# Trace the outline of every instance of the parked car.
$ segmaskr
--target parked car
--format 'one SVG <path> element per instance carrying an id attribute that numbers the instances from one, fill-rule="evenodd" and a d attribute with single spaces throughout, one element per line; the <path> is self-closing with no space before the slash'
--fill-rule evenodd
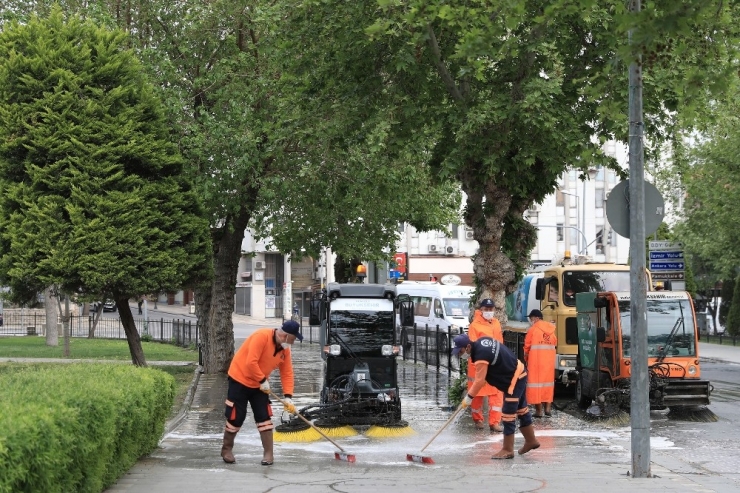
<path id="1" fill-rule="evenodd" d="M 116 303 L 112 300 L 107 300 L 102 304 L 103 308 L 103 312 L 113 312 L 117 311 Z M 97 312 L 98 308 L 101 304 L 100 302 L 91 303 L 90 311 Z"/>

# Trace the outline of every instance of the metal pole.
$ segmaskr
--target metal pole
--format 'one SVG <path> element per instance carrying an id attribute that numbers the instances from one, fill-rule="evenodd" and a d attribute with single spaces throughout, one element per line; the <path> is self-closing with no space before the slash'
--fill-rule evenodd
<path id="1" fill-rule="evenodd" d="M 642 79 L 641 64 L 641 56 L 637 55 L 629 66 L 629 192 L 631 281 L 630 285 L 631 301 L 630 305 L 631 343 L 631 436 L 632 476 L 636 478 L 651 477 L 650 462 L 650 423 L 648 394 L 649 382 L 647 367 L 647 350 L 646 291 L 645 226 L 644 221 L 645 213 L 643 147 Z M 641 11 L 641 0 L 630 0 L 630 11 L 635 13 Z M 630 30 L 628 41 L 632 42 L 632 31 Z"/>
<path id="2" fill-rule="evenodd" d="M 581 230 L 584 234 L 584 243 L 583 248 L 579 250 L 579 253 L 583 252 L 586 255 L 588 255 L 588 246 L 587 242 L 585 238 L 586 214 L 586 182 L 584 179 L 583 184 L 583 195 L 582 200 L 583 206 L 581 210 L 581 215 L 582 225 Z"/>

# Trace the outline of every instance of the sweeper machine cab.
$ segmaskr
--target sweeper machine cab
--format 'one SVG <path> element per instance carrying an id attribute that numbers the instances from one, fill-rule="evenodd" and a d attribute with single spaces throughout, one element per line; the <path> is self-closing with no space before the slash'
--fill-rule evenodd
<path id="1" fill-rule="evenodd" d="M 406 427 L 407 423 L 401 419 L 401 400 L 398 387 L 397 360 L 399 349 L 396 326 L 397 312 L 402 325 L 413 325 L 413 304 L 408 297 L 397 296 L 395 285 L 329 283 L 326 289 L 311 299 L 309 322 L 311 326 L 320 326 L 319 339 L 323 364 L 319 404 L 308 406 L 300 410 L 301 415 L 320 427 L 359 426 Z M 288 431 L 302 428 L 307 425 L 294 418 L 276 427 L 278 431 Z"/>
<path id="2" fill-rule="evenodd" d="M 578 404 L 594 417 L 612 415 L 620 408 L 628 410 L 630 405 L 631 347 L 630 292 L 577 293 L 578 347 L 576 397 Z M 693 304 L 688 292 L 655 291 L 646 293 L 649 390 L 650 409 L 666 409 L 680 411 L 694 410 L 709 404 L 711 388 L 710 382 L 701 379 L 698 349 L 698 334 Z"/>

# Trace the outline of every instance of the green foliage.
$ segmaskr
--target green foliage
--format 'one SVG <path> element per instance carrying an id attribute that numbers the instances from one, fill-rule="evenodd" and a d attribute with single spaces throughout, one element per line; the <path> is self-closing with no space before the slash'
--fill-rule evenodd
<path id="1" fill-rule="evenodd" d="M 170 412 L 174 395 L 174 379 L 162 371 L 119 365 L 74 364 L 59 366 L 22 366 L 0 365 L 0 386 L 3 390 L 3 398 L 0 402 L 0 492 L 38 491 L 51 492 L 100 492 L 113 483 L 135 463 L 137 459 L 155 449 L 162 434 L 165 420 Z"/>
<path id="2" fill-rule="evenodd" d="M 740 289 L 735 289 L 733 293 L 731 306 L 729 308 L 725 325 L 726 331 L 729 335 L 734 336 L 740 335 Z M 740 277 L 735 279 L 734 285 L 737 286 L 740 281 Z M 724 287 L 723 292 L 724 294 Z"/>
<path id="3" fill-rule="evenodd" d="M 3 189 L 0 207 L 0 282 L 10 286 L 15 300 L 31 299 L 46 286 L 59 285 L 62 291 L 124 300 L 142 293 L 173 290 L 206 278 L 210 273 L 208 230 L 197 195 L 183 174 L 183 161 L 169 137 L 163 110 L 132 51 L 126 49 L 127 36 L 119 31 L 108 31 L 72 15 L 66 21 L 58 8 L 46 20 L 34 16 L 25 24 L 9 24 L 0 35 L 0 185 Z"/>
<path id="4" fill-rule="evenodd" d="M 722 281 L 721 295 L 722 301 L 719 310 L 719 323 L 727 327 L 730 312 L 734 304 L 735 298 L 735 291 L 740 291 L 735 289 L 736 285 L 736 281 L 735 278 L 728 278 Z"/>
<path id="5" fill-rule="evenodd" d="M 75 359 L 110 360 L 125 360 L 130 358 L 127 341 L 121 340 L 75 338 L 70 338 L 70 358 Z M 63 345 L 55 346 L 47 346 L 45 338 L 34 336 L 27 337 L 6 337 L 0 338 L 0 357 L 25 358 L 64 358 L 64 350 Z M 170 344 L 164 344 L 157 342 L 146 342 L 142 336 L 142 348 L 146 358 L 155 361 L 179 361 L 198 362 L 197 348 L 186 349 Z"/>
<path id="6" fill-rule="evenodd" d="M 459 405 L 467 392 L 468 386 L 467 368 L 468 360 L 460 360 L 460 368 L 458 377 L 453 381 L 448 391 L 448 399 L 451 405 L 455 407 Z"/>

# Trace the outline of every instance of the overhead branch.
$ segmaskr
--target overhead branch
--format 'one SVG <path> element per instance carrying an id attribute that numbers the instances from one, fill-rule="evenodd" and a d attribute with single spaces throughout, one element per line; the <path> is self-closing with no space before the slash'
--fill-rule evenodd
<path id="1" fill-rule="evenodd" d="M 441 51 L 435 34 L 431 24 L 427 24 L 428 36 L 428 42 L 433 54 L 433 60 L 439 74 L 453 99 L 460 102 L 464 102 L 464 96 L 457 86 L 447 67 L 441 57 Z"/>

